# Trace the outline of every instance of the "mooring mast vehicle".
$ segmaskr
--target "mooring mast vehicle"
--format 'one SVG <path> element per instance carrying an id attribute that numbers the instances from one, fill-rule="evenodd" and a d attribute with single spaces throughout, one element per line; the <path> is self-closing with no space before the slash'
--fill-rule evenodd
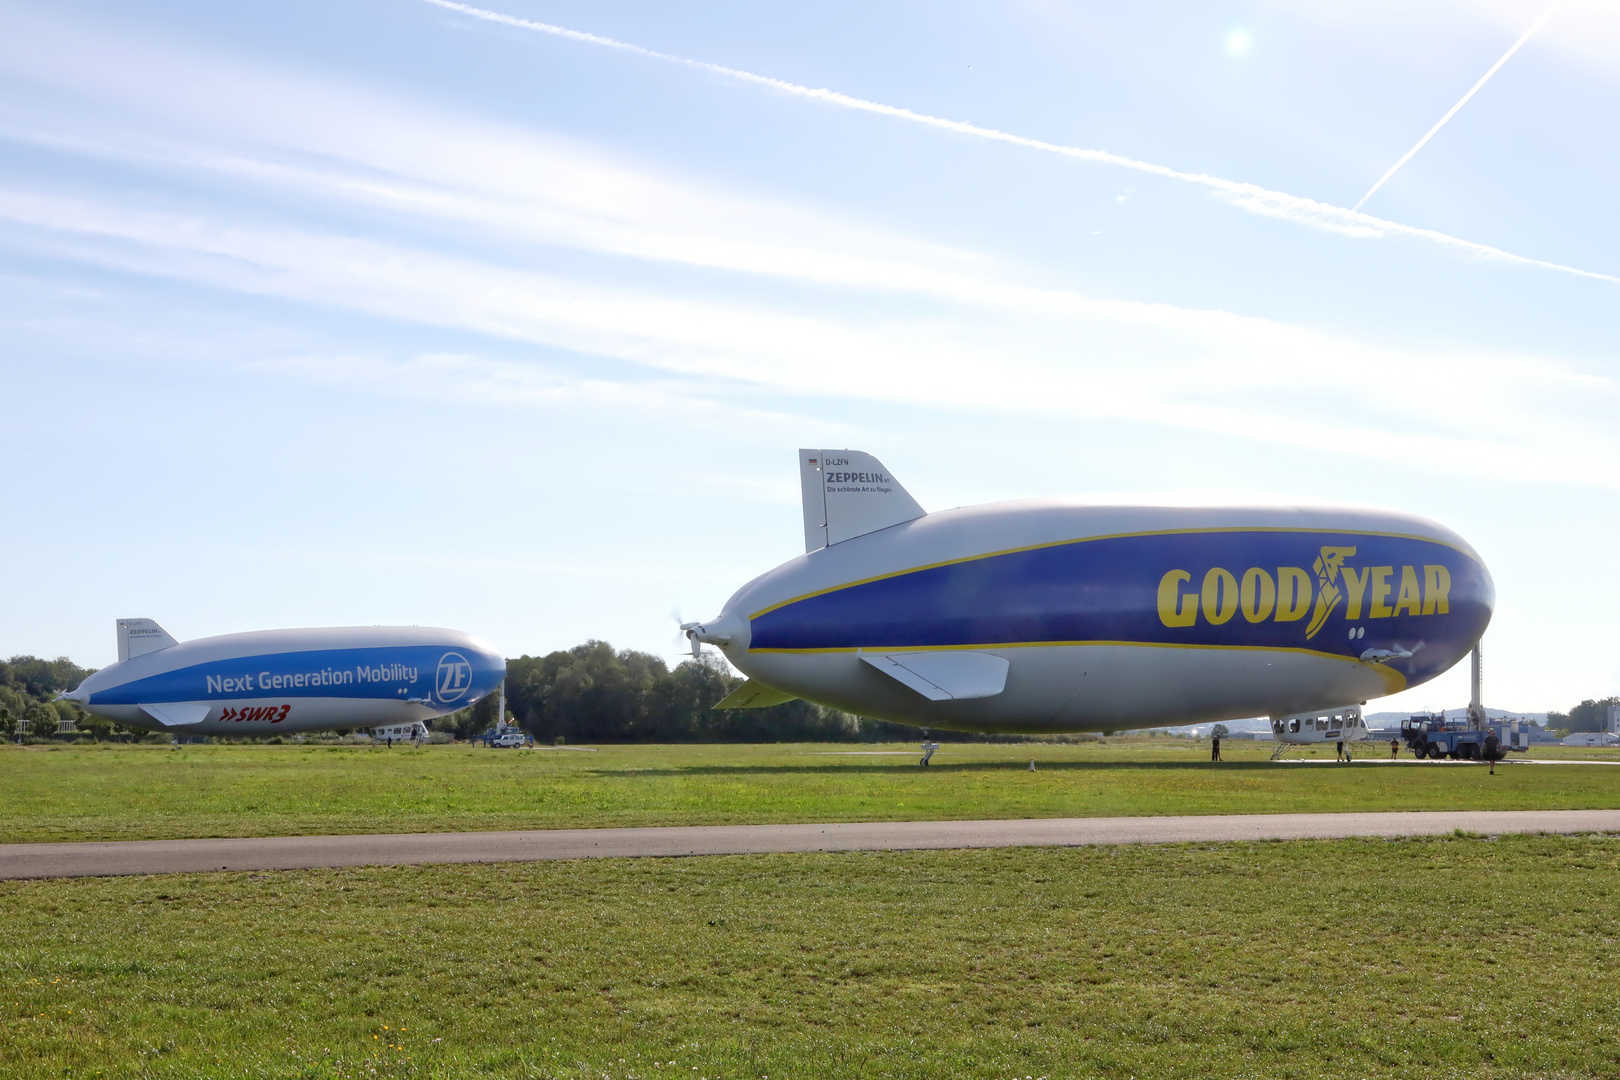
<path id="1" fill-rule="evenodd" d="M 1528 751 L 1530 734 L 1518 721 L 1490 721 L 1482 702 L 1482 654 L 1477 643 L 1471 657 L 1470 682 L 1471 686 L 1470 703 L 1465 717 L 1449 720 L 1443 715 L 1419 714 L 1402 721 L 1401 738 L 1417 758 L 1464 760 L 1499 760 L 1509 751 Z"/>
<path id="2" fill-rule="evenodd" d="M 1519 721 L 1484 722 L 1477 724 L 1470 718 L 1447 719 L 1442 715 L 1419 714 L 1402 721 L 1401 738 L 1417 758 L 1464 760 L 1484 760 L 1494 736 L 1498 757 L 1510 751 L 1526 751 L 1529 747 L 1529 733 L 1523 730 Z"/>

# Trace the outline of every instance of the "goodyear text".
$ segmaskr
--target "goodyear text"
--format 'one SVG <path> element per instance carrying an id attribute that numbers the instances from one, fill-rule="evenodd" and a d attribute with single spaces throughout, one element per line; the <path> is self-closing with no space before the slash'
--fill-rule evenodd
<path id="1" fill-rule="evenodd" d="M 1343 605 L 1343 618 L 1350 621 L 1412 615 L 1446 615 L 1450 609 L 1451 573 L 1444 564 L 1356 566 L 1346 564 L 1357 553 L 1354 547 L 1324 546 L 1309 570 L 1298 566 L 1249 567 L 1239 572 L 1218 566 L 1207 568 L 1197 580 L 1189 569 L 1170 569 L 1161 576 L 1157 592 L 1158 618 L 1164 627 L 1191 627 L 1202 621 L 1217 627 L 1240 617 L 1249 623 L 1303 621 L 1310 616 L 1303 635 L 1309 641 Z"/>

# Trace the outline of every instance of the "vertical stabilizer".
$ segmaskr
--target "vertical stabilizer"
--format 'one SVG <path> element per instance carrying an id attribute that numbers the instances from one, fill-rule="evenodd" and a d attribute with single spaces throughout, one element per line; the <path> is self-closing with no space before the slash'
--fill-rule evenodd
<path id="1" fill-rule="evenodd" d="M 860 451 L 803 449 L 799 450 L 806 545 L 807 552 L 924 516 L 925 512 L 875 457 Z"/>
<path id="2" fill-rule="evenodd" d="M 143 618 L 117 619 L 117 640 L 118 660 L 122 662 L 149 653 L 172 647 L 179 643 L 154 620 Z"/>
<path id="3" fill-rule="evenodd" d="M 827 546 L 826 513 L 824 487 L 820 463 L 823 453 L 817 449 L 800 449 L 801 489 L 805 539 L 805 549 L 807 553 Z"/>

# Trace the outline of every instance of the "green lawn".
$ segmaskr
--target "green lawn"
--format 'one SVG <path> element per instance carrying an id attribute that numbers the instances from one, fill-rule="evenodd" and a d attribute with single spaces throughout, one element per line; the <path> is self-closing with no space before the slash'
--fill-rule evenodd
<path id="1" fill-rule="evenodd" d="M 359 747 L 240 745 L 0 748 L 0 835 L 6 842 L 720 823 L 1483 808 L 1620 808 L 1620 765 L 1511 766 L 1490 777 L 1482 766 L 1270 764 L 1267 743 L 1227 742 L 1227 763 L 1210 765 L 1206 742 L 1140 738 L 1065 745 L 947 744 L 929 769 L 918 768 L 915 748 L 807 745 L 607 746 L 594 753 L 559 750 L 502 751 L 440 745 L 419 750 Z M 848 750 L 905 750 L 901 757 L 851 755 Z M 1614 751 L 1566 751 L 1593 760 L 1616 759 Z"/>
<path id="2" fill-rule="evenodd" d="M 1610 922 L 1620 883 L 1620 838 L 1543 836 L 906 853 L 793 855 L 0 882 L 0 1071 L 10 1080 L 52 1077 L 528 1077 L 628 1078 L 952 1077 L 1609 1077 L 1620 1074 L 1620 1008 L 1612 977 L 1620 954 Z"/>

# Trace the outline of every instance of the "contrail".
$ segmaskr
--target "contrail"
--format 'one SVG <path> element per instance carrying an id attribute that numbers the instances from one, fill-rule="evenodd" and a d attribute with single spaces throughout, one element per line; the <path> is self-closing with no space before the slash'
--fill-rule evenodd
<path id="1" fill-rule="evenodd" d="M 824 88 L 818 89 L 713 63 L 673 55 L 607 37 L 499 13 L 452 0 L 422 0 L 428 4 L 487 21 L 705 71 L 786 94 L 965 135 L 1077 159 L 1116 166 L 1212 189 L 1243 209 L 1362 238 L 1392 234 L 1420 239 L 1460 250 L 1482 259 L 1496 259 L 1619 284 L 1620 277 L 1527 257 L 1434 231 L 1384 220 L 1355 210 L 1200 173 L 1192 173 L 1103 151 L 1062 145 L 858 98 Z"/>
<path id="2" fill-rule="evenodd" d="M 1441 119 L 1404 155 L 1390 168 L 1354 206 L 1352 210 L 1359 211 L 1361 207 L 1391 176 L 1426 144 L 1545 23 L 1563 3 L 1559 0 L 1531 25 L 1507 51 Z"/>

